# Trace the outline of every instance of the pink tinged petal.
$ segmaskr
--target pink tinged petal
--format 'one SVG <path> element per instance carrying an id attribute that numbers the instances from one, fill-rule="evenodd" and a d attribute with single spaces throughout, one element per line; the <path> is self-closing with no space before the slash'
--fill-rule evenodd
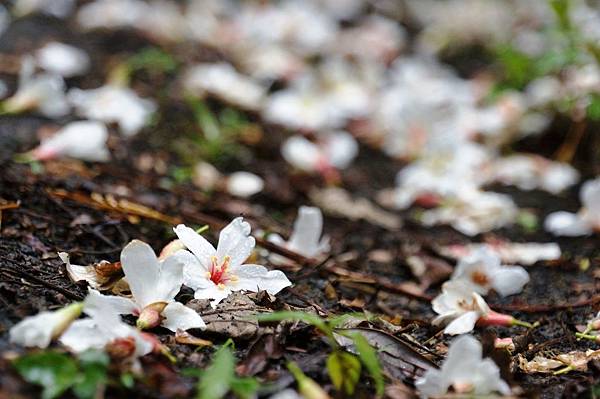
<path id="1" fill-rule="evenodd" d="M 225 256 L 230 256 L 230 267 L 233 268 L 242 264 L 250 255 L 255 246 L 255 238 L 250 236 L 251 228 L 249 223 L 243 221 L 242 216 L 235 219 L 220 232 L 219 241 L 216 254 L 219 265 L 223 262 Z"/>
<path id="2" fill-rule="evenodd" d="M 203 267 L 208 270 L 211 264 L 211 257 L 216 254 L 215 248 L 202 236 L 192 229 L 182 224 L 181 224 L 173 229 L 177 236 L 190 251 L 196 256 Z"/>
<path id="3" fill-rule="evenodd" d="M 184 330 L 195 328 L 205 328 L 206 326 L 200 315 L 192 309 L 178 302 L 170 302 L 165 308 L 162 313 L 162 315 L 165 319 L 161 323 L 162 326 L 170 330 L 175 332 L 179 329 Z"/>
<path id="4" fill-rule="evenodd" d="M 226 286 L 218 286 L 211 282 L 211 285 L 207 286 L 207 287 L 196 290 L 194 297 L 196 299 L 209 299 L 213 300 L 210 303 L 213 308 L 216 308 L 217 304 L 221 302 L 223 299 L 227 298 L 232 291 L 230 287 Z"/>
<path id="5" fill-rule="evenodd" d="M 249 264 L 247 265 L 243 265 L 231 271 L 238 277 L 238 281 L 231 285 L 231 290 L 246 290 L 256 292 L 260 290 L 267 291 L 269 294 L 274 295 L 292 284 L 282 271 L 276 270 L 270 271 L 263 266 Z"/>
<path id="6" fill-rule="evenodd" d="M 516 294 L 522 291 L 525 284 L 529 282 L 530 278 L 528 272 L 523 267 L 517 266 L 503 266 L 495 273 L 492 285 L 495 291 L 502 296 L 506 296 Z"/>
<path id="7" fill-rule="evenodd" d="M 581 236 L 591 234 L 592 230 L 590 226 L 576 214 L 568 212 L 561 211 L 552 213 L 545 218 L 544 227 L 546 231 L 548 231 L 557 236 Z"/>
<path id="8" fill-rule="evenodd" d="M 124 273 L 136 303 L 142 308 L 149 304 L 156 302 L 155 288 L 160 276 L 159 265 L 157 257 L 151 247 L 147 244 L 138 240 L 134 240 L 123 249 L 121 256 L 121 262 Z"/>
<path id="9" fill-rule="evenodd" d="M 480 316 L 480 313 L 475 311 L 471 311 L 465 313 L 454 320 L 445 328 L 444 333 L 451 335 L 455 335 L 462 334 L 472 331 L 476 323 Z"/>
<path id="10" fill-rule="evenodd" d="M 60 337 L 60 342 L 74 352 L 80 353 L 89 349 L 103 349 L 107 343 L 111 341 L 113 337 L 105 334 L 99 329 L 95 319 L 76 320 Z"/>

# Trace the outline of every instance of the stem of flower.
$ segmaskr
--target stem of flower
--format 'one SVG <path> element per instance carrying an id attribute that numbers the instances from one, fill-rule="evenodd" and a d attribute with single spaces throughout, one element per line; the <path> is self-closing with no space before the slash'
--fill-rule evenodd
<path id="1" fill-rule="evenodd" d="M 539 324 L 539 322 L 531 323 L 523 321 L 513 318 L 511 324 L 513 326 L 520 326 L 525 327 L 530 329 L 538 326 Z"/>
<path id="2" fill-rule="evenodd" d="M 575 333 L 576 337 L 579 339 L 586 339 L 598 342 L 600 342 L 600 336 L 592 335 L 585 333 Z"/>
<path id="3" fill-rule="evenodd" d="M 553 375 L 559 375 L 564 374 L 570 371 L 575 370 L 575 367 L 571 365 L 569 365 L 561 369 L 554 372 Z"/>

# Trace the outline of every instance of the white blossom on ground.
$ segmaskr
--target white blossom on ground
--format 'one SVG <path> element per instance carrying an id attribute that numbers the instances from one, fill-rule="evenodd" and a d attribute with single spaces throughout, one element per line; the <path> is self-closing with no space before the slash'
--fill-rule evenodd
<path id="1" fill-rule="evenodd" d="M 485 316 L 490 312 L 490 308 L 482 297 L 472 289 L 471 285 L 463 281 L 455 281 L 451 282 L 446 282 L 443 286 L 442 293 L 432 301 L 433 310 L 439 315 L 433 321 L 433 325 L 446 325 L 444 332 L 451 335 L 463 334 L 472 331 L 476 323 L 481 317 Z"/>
<path id="2" fill-rule="evenodd" d="M 551 161 L 540 156 L 529 154 L 519 154 L 497 159 L 493 162 L 491 167 L 492 171 L 492 180 L 508 185 L 513 185 L 522 190 L 542 189 L 553 194 L 557 194 L 569 187 L 577 183 L 579 179 L 579 173 L 569 164 Z"/>
<path id="3" fill-rule="evenodd" d="M 485 249 L 480 249 L 463 258 L 458 262 L 451 279 L 455 281 L 459 280 L 464 281 L 471 285 L 474 291 L 480 294 L 485 295 L 492 289 L 502 296 L 512 295 L 521 292 L 525 284 L 529 282 L 529 275 L 523 267 L 502 265 L 500 258 L 492 252 Z"/>
<path id="4" fill-rule="evenodd" d="M 225 63 L 217 64 L 199 64 L 190 68 L 185 75 L 183 85 L 185 90 L 197 95 L 203 96 L 208 93 L 217 97 L 227 102 L 247 109 L 254 110 L 260 109 L 265 94 L 265 90 L 261 85 L 250 78 L 237 72 L 232 65 Z"/>
<path id="5" fill-rule="evenodd" d="M 31 56 L 23 57 L 19 79 L 18 91 L 12 96 L 4 101 L 2 105 L 5 111 L 12 113 L 18 113 L 33 110 L 37 110 L 42 114 L 50 118 L 57 118 L 65 115 L 69 112 L 70 108 L 65 95 L 65 83 L 61 76 L 51 73 L 35 73 L 35 62 Z"/>
<path id="6" fill-rule="evenodd" d="M 600 178 L 588 181 L 583 184 L 580 191 L 580 200 L 582 204 L 582 208 L 576 213 L 561 211 L 552 213 L 548 215 L 545 221 L 544 226 L 546 230 L 558 236 L 578 236 L 587 235 L 600 230 Z"/>
<path id="7" fill-rule="evenodd" d="M 328 134 L 320 135 L 316 144 L 301 136 L 292 136 L 284 142 L 281 148 L 281 152 L 284 159 L 294 167 L 308 173 L 320 172 L 326 176 L 333 171 L 347 168 L 358 154 L 358 144 L 354 138 L 349 134 L 343 131 L 339 131 Z"/>
<path id="8" fill-rule="evenodd" d="M 90 66 L 90 59 L 86 52 L 76 47 L 57 42 L 50 42 L 35 52 L 36 64 L 41 68 L 49 72 L 57 74 L 64 77 L 71 77 L 85 74 Z"/>
<path id="9" fill-rule="evenodd" d="M 103 301 L 120 314 L 132 314 L 138 316 L 137 325 L 142 329 L 155 327 L 160 325 L 172 331 L 206 327 L 203 320 L 195 311 L 174 300 L 184 281 L 183 266 L 183 258 L 178 257 L 177 253 L 159 262 L 151 247 L 147 244 L 138 240 L 134 240 L 121 251 L 121 265 L 132 294 L 132 299 L 116 296 L 100 295 L 97 301 Z"/>
<path id="10" fill-rule="evenodd" d="M 453 340 L 449 347 L 448 354 L 442 365 L 441 369 L 431 369 L 426 372 L 423 377 L 416 381 L 416 387 L 422 398 L 430 398 L 446 395 L 451 387 L 454 392 L 460 395 L 488 395 L 494 393 L 499 393 L 503 395 L 509 395 L 511 390 L 508 384 L 501 378 L 499 369 L 492 359 L 482 357 L 482 347 L 479 341 L 470 335 L 464 335 Z"/>
<path id="11" fill-rule="evenodd" d="M 71 89 L 68 94 L 68 99 L 79 115 L 87 118 L 101 121 L 107 123 L 118 123 L 121 131 L 127 136 L 132 136 L 138 133 L 138 131 L 148 123 L 151 115 L 155 111 L 156 107 L 153 101 L 141 98 L 131 89 L 114 85 L 106 85 L 99 88 L 89 90 Z"/>
<path id="12" fill-rule="evenodd" d="M 455 229 L 468 236 L 472 236 L 510 225 L 516 220 L 519 211 L 510 196 L 498 193 L 482 191 L 474 189 L 465 189 L 459 196 L 442 203 L 438 208 L 425 211 L 421 216 L 421 221 L 424 225 L 429 226 L 444 224 L 449 224 Z"/>
<path id="13" fill-rule="evenodd" d="M 531 265 L 539 261 L 547 261 L 556 260 L 561 257 L 561 251 L 560 246 L 556 243 L 517 243 L 500 240 L 495 240 L 482 243 L 457 244 L 441 247 L 440 250 L 444 255 L 459 259 L 470 255 L 482 249 L 493 252 L 497 256 L 505 263 L 526 265 Z"/>
<path id="14" fill-rule="evenodd" d="M 64 18 L 68 16 L 75 6 L 75 0 L 17 0 L 14 5 L 13 10 L 14 14 L 18 16 L 23 16 L 35 12 L 40 12 L 60 18 Z"/>
<path id="15" fill-rule="evenodd" d="M 321 210 L 317 207 L 301 206 L 298 211 L 298 215 L 294 223 L 293 230 L 289 240 L 285 241 L 282 237 L 276 234 L 269 235 L 268 240 L 273 242 L 299 254 L 311 258 L 322 254 L 330 250 L 329 241 L 328 237 L 322 237 L 323 227 L 323 218 Z"/>
<path id="16" fill-rule="evenodd" d="M 227 192 L 237 197 L 246 198 L 256 194 L 262 191 L 264 187 L 264 182 L 262 178 L 252 173 L 244 171 L 239 171 L 228 176 L 226 186 Z"/>
<path id="17" fill-rule="evenodd" d="M 174 230 L 178 237 L 190 252 L 180 251 L 177 255 L 187 254 L 184 270 L 185 284 L 195 290 L 195 299 L 212 299 L 211 304 L 214 308 L 218 303 L 234 291 L 245 290 L 255 292 L 263 290 L 273 295 L 292 284 L 282 271 L 276 270 L 270 271 L 263 266 L 254 264 L 242 264 L 252 253 L 255 246 L 255 239 L 250 234 L 251 226 L 240 217 L 235 219 L 220 232 L 217 250 L 203 237 L 192 229 L 183 225 L 178 225 Z"/>
<path id="18" fill-rule="evenodd" d="M 107 162 L 110 158 L 110 153 L 107 147 L 108 131 L 104 124 L 94 121 L 80 121 L 69 123 L 50 137 L 46 139 L 42 140 L 41 144 L 30 153 L 32 157 L 37 160 L 46 160 L 67 157 L 96 162 Z"/>
<path id="19" fill-rule="evenodd" d="M 44 311 L 32 316 L 27 317 L 11 328 L 9 332 L 9 339 L 11 343 L 15 343 L 23 346 L 30 347 L 46 348 L 52 340 L 57 338 L 62 332 L 66 330 L 73 321 L 79 317 L 83 308 L 83 303 L 75 303 L 55 311 Z"/>
<path id="20" fill-rule="evenodd" d="M 60 342 L 72 351 L 79 353 L 91 349 L 105 350 L 109 345 L 118 345 L 126 352 L 119 354 L 123 357 L 136 359 L 140 356 L 150 353 L 153 349 L 153 343 L 146 339 L 139 330 L 123 322 L 118 312 L 112 307 L 112 303 L 108 301 L 97 291 L 90 289 L 84 302 L 83 311 L 89 318 L 78 320 L 72 323 L 69 327 L 60 337 Z"/>

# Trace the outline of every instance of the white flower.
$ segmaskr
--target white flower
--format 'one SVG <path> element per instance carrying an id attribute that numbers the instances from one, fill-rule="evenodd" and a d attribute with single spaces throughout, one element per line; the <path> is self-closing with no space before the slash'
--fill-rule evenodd
<path id="1" fill-rule="evenodd" d="M 482 359 L 482 345 L 473 337 L 468 335 L 456 338 L 450 345 L 447 357 L 443 363 L 441 369 L 429 369 L 424 376 L 416 381 L 416 386 L 422 398 L 438 397 L 446 394 L 451 386 L 457 394 L 487 395 L 491 393 L 498 392 L 504 395 L 509 395 L 511 390 L 508 384 L 501 379 L 499 368 L 490 358 Z"/>
<path id="2" fill-rule="evenodd" d="M 211 94 L 229 103 L 240 106 L 247 109 L 256 110 L 261 108 L 265 93 L 265 89 L 259 84 L 252 79 L 237 72 L 230 64 L 224 63 L 217 64 L 197 64 L 187 71 L 184 80 L 184 88 L 195 94 L 202 96 L 206 93 Z"/>
<path id="3" fill-rule="evenodd" d="M 139 330 L 123 322 L 118 312 L 112 307 L 112 302 L 108 301 L 97 291 L 90 289 L 84 303 L 83 310 L 90 318 L 75 321 L 70 326 L 60 337 L 60 342 L 71 350 L 78 353 L 91 349 L 104 349 L 109 345 L 120 341 L 124 349 L 128 349 L 124 355 L 135 358 L 151 352 L 153 348 L 153 344 L 145 338 Z"/>
<path id="4" fill-rule="evenodd" d="M 282 245 L 286 248 L 307 257 L 314 257 L 330 250 L 329 241 L 327 237 L 321 238 L 323 227 L 323 217 L 320 209 L 316 207 L 301 206 L 298 212 L 298 216 L 294 223 L 292 234 L 286 243 L 281 236 L 274 234 L 269 236 L 269 241 Z"/>
<path id="5" fill-rule="evenodd" d="M 573 213 L 562 211 L 552 213 L 547 216 L 544 225 L 546 230 L 558 236 L 578 236 L 590 234 L 596 230 L 600 230 L 600 178 L 585 182 L 581 188 L 580 193 L 580 199 L 582 206 L 578 213 Z"/>
<path id="6" fill-rule="evenodd" d="M 444 255 L 459 259 L 463 257 L 468 256 L 479 250 L 484 249 L 493 253 L 506 263 L 526 265 L 532 265 L 539 261 L 547 261 L 559 259 L 561 256 L 561 250 L 559 245 L 555 243 L 517 243 L 500 240 L 495 240 L 485 243 L 470 243 L 465 245 L 461 244 L 451 245 L 439 248 Z"/>
<path id="7" fill-rule="evenodd" d="M 16 113 L 36 109 L 45 116 L 52 118 L 60 117 L 65 115 L 69 112 L 70 108 L 65 95 L 65 84 L 61 76 L 50 73 L 44 73 L 34 74 L 35 67 L 34 60 L 30 57 L 23 57 L 19 80 L 19 84 L 17 92 L 11 97 L 5 100 L 3 105 L 5 110 L 12 113 Z"/>
<path id="8" fill-rule="evenodd" d="M 429 226 L 440 224 L 449 224 L 455 229 L 464 234 L 471 236 L 475 235 L 512 224 L 517 216 L 518 210 L 511 197 L 507 195 L 465 188 L 459 196 L 442 203 L 441 206 L 435 209 L 425 211 L 422 215 L 421 221 L 424 225 Z"/>
<path id="9" fill-rule="evenodd" d="M 245 198 L 256 194 L 262 191 L 264 187 L 264 182 L 262 178 L 252 173 L 243 171 L 232 173 L 227 179 L 227 192 L 235 196 Z"/>
<path id="10" fill-rule="evenodd" d="M 66 77 L 70 77 L 84 74 L 90 68 L 90 60 L 88 56 L 84 51 L 72 46 L 57 42 L 50 42 L 38 50 L 35 55 L 37 64 L 41 69 Z"/>
<path id="11" fill-rule="evenodd" d="M 184 281 L 183 268 L 183 259 L 175 255 L 168 257 L 164 261 L 159 261 L 151 247 L 147 244 L 138 240 L 134 240 L 121 251 L 121 264 L 132 294 L 132 299 L 115 296 L 100 295 L 97 301 L 104 301 L 120 314 L 132 314 L 138 316 L 137 324 L 139 328 L 152 328 L 160 325 L 172 331 L 179 329 L 186 330 L 192 328 L 204 328 L 205 324 L 199 315 L 193 310 L 174 300 Z"/>
<path id="12" fill-rule="evenodd" d="M 499 258 L 492 252 L 482 248 L 461 259 L 456 267 L 452 276 L 452 280 L 458 280 L 465 281 L 472 286 L 474 291 L 480 294 L 485 295 L 492 289 L 502 296 L 512 295 L 521 292 L 524 286 L 529 280 L 529 275 L 525 269 L 519 266 L 502 266 Z"/>
<path id="13" fill-rule="evenodd" d="M 111 28 L 134 26 L 140 22 L 145 14 L 149 12 L 149 6 L 146 2 L 139 0 L 98 0 L 91 3 L 87 3 L 80 8 L 77 14 L 77 21 L 84 29 Z"/>
<path id="14" fill-rule="evenodd" d="M 53 159 L 63 157 L 68 157 L 75 158 L 87 161 L 104 162 L 109 160 L 110 154 L 106 146 L 108 136 L 108 132 L 106 128 L 102 123 L 93 121 L 81 121 L 69 123 L 48 139 L 43 140 L 41 144 L 31 152 L 33 158 L 39 160 Z"/>
<path id="15" fill-rule="evenodd" d="M 558 194 L 565 189 L 577 183 L 579 179 L 579 174 L 576 169 L 565 163 L 554 162 L 533 154 L 521 154 L 497 159 L 492 165 L 492 180 L 496 181 L 509 185 L 514 185 L 523 190 L 542 189 L 554 194 Z"/>
<path id="16" fill-rule="evenodd" d="M 486 316 L 491 310 L 483 298 L 477 293 L 473 291 L 471 285 L 463 281 L 452 281 L 444 283 L 441 294 L 432 301 L 433 310 L 439 315 L 433 321 L 433 325 L 447 324 L 444 333 L 452 335 L 463 334 L 472 330 L 477 322 L 482 316 Z"/>
<path id="17" fill-rule="evenodd" d="M 9 25 L 10 23 L 10 15 L 9 13 L 4 6 L 0 5 L 0 35 L 3 35 L 2 34 Z M 0 98 L 2 97 L 1 95 Z"/>
<path id="18" fill-rule="evenodd" d="M 52 340 L 58 337 L 73 321 L 79 317 L 83 308 L 83 303 L 75 303 L 56 311 L 45 311 L 33 316 L 27 317 L 23 320 L 11 328 L 9 334 L 10 338 L 10 342 L 29 347 L 33 347 L 46 348 Z"/>
<path id="19" fill-rule="evenodd" d="M 70 14 L 75 5 L 75 0 L 17 0 L 14 6 L 14 13 L 18 16 L 23 16 L 36 11 L 40 11 L 58 18 L 64 18 Z"/>
<path id="20" fill-rule="evenodd" d="M 87 118 L 98 120 L 107 123 L 118 123 L 121 130 L 126 136 L 134 136 L 145 125 L 156 108 L 154 101 L 139 98 L 135 92 L 128 88 L 111 85 L 106 85 L 100 88 L 89 90 L 73 89 L 68 92 L 68 100 L 76 109 L 78 114 Z"/>
<path id="21" fill-rule="evenodd" d="M 250 225 L 240 217 L 235 219 L 220 232 L 217 250 L 205 239 L 192 229 L 180 224 L 174 230 L 178 237 L 191 252 L 181 251 L 177 254 L 187 253 L 187 260 L 184 268 L 185 284 L 195 290 L 195 299 L 212 299 L 211 305 L 214 307 L 233 291 L 245 290 L 254 292 L 264 290 L 273 295 L 292 284 L 280 270 L 269 271 L 263 266 L 243 263 L 250 255 L 255 245 L 255 239 L 250 236 Z"/>
<path id="22" fill-rule="evenodd" d="M 282 155 L 286 161 L 296 168 L 305 172 L 317 172 L 326 173 L 332 169 L 343 169 L 347 168 L 356 156 L 358 152 L 358 145 L 355 139 L 349 134 L 343 131 L 339 131 L 328 134 L 321 135 L 318 142 L 314 143 L 301 136 L 293 136 L 285 141 L 281 148 Z"/>

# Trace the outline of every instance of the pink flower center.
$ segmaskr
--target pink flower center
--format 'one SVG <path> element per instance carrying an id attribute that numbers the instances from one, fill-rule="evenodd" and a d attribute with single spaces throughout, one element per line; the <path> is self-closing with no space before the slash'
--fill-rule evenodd
<path id="1" fill-rule="evenodd" d="M 231 260 L 230 256 L 225 256 L 220 266 L 218 263 L 218 258 L 215 256 L 211 256 L 211 264 L 209 272 L 210 274 L 209 278 L 213 283 L 217 285 L 221 284 L 225 284 L 234 278 L 228 270 Z"/>

